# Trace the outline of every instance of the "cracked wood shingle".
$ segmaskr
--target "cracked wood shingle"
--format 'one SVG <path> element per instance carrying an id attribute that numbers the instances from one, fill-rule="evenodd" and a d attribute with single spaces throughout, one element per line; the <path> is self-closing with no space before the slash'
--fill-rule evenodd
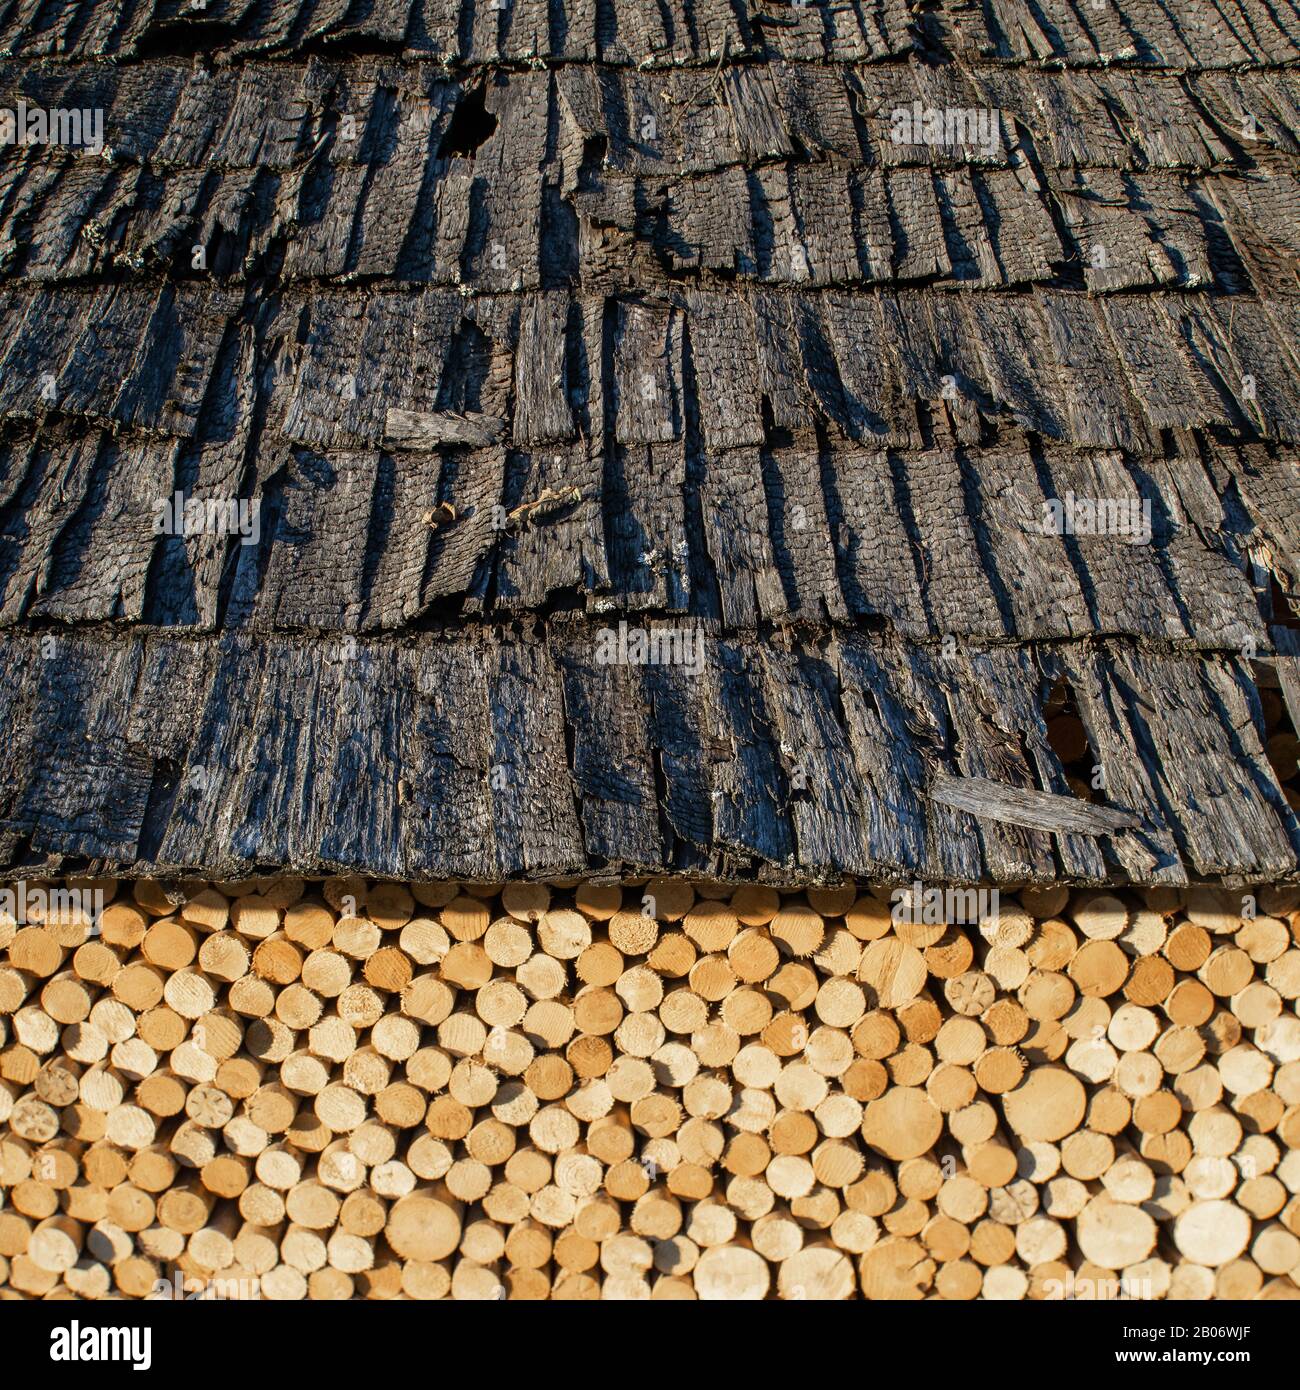
<path id="1" fill-rule="evenodd" d="M 565 750 L 565 719 L 560 672 L 543 646 L 503 640 L 488 671 L 493 757 L 492 808 L 499 855 L 512 871 L 534 875 L 561 874 L 585 866 L 586 858 L 572 779 Z"/>
<path id="2" fill-rule="evenodd" d="M 1110 660 L 1145 762 L 1187 861 L 1201 875 L 1227 872 L 1226 865 L 1249 863 L 1254 873 L 1267 877 L 1294 861 L 1295 820 L 1268 765 L 1230 662 L 1189 663 L 1177 659 L 1156 663 L 1136 650 L 1111 653 Z"/>
<path id="3" fill-rule="evenodd" d="M 1124 388 L 1124 378 L 1113 372 L 1113 349 L 1092 300 L 1040 290 L 1037 301 L 1045 321 L 1067 414 L 1067 438 L 1081 447 L 1103 449 L 1120 447 L 1131 453 L 1146 452 L 1146 441 L 1135 409 Z"/>
<path id="4" fill-rule="evenodd" d="M 950 765 L 962 775 L 1032 788 L 1036 780 L 1015 714 L 1025 687 L 1034 677 L 1022 650 L 994 648 L 965 652 L 959 647 L 955 654 L 931 663 L 948 708 L 951 725 Z M 996 881 L 1051 881 L 1057 872 L 1051 839 L 1043 827 L 1024 828 L 987 816 L 976 821 L 988 877 Z"/>
<path id="5" fill-rule="evenodd" d="M 532 611 L 543 607 L 553 595 L 572 590 L 589 592 L 609 587 L 609 565 L 601 521 L 599 461 L 580 445 L 509 454 L 502 502 L 506 524 L 498 530 L 495 582 L 497 603 L 507 609 Z"/>
<path id="6" fill-rule="evenodd" d="M 265 564 L 254 623 L 274 628 L 335 629 L 356 632 L 364 607 L 366 558 L 369 546 L 371 512 L 377 487 L 378 459 L 375 453 L 333 454 L 328 457 L 296 450 L 278 495 L 274 529 L 267 543 Z"/>
<path id="7" fill-rule="evenodd" d="M 776 731 L 765 703 L 758 652 L 747 644 L 716 642 L 709 644 L 707 670 L 710 685 L 701 698 L 713 737 L 710 753 L 713 811 L 713 843 L 719 848 L 779 866 L 792 864 L 795 850 L 788 789 L 784 781 Z"/>
<path id="8" fill-rule="evenodd" d="M 786 785 L 789 789 L 789 810 L 799 862 L 810 870 L 870 874 L 875 867 L 868 842 L 865 797 L 849 738 L 841 722 L 838 678 L 832 664 L 813 655 L 793 656 L 768 648 L 763 653 L 763 680 Z"/>
<path id="9" fill-rule="evenodd" d="M 56 850 L 67 855 L 129 860 L 136 858 L 149 787 L 149 757 L 145 747 L 129 744 L 123 736 L 131 708 L 122 695 L 133 687 L 141 658 L 140 643 L 116 644 L 107 651 L 91 639 L 62 639 L 53 651 L 57 659 L 44 659 L 38 645 L 29 675 L 35 689 L 32 723 L 40 731 L 39 756 L 32 759 L 3 819 L 29 837 L 33 852 Z"/>
<path id="10" fill-rule="evenodd" d="M 744 300 L 695 295 L 688 298 L 688 328 L 704 444 L 709 450 L 761 445 L 765 439 L 759 404 L 758 376 L 751 346 L 754 332 L 751 314 Z"/>
<path id="11" fill-rule="evenodd" d="M 572 772 L 578 796 L 587 858 L 592 862 L 622 862 L 638 866 L 658 866 L 663 858 L 655 782 L 649 739 L 649 702 L 641 667 L 607 660 L 609 651 L 617 651 L 613 628 L 579 631 L 559 631 L 552 644 L 562 674 L 566 719 L 575 732 Z"/>
<path id="12" fill-rule="evenodd" d="M 684 446 L 676 444 L 617 446 L 608 454 L 602 494 L 605 532 L 609 561 L 609 592 L 594 596 L 589 606 L 593 611 L 646 610 L 684 612 L 690 606 L 694 584 L 686 509 L 686 458 Z"/>
<path id="13" fill-rule="evenodd" d="M 926 612 L 916 566 L 915 551 L 900 513 L 900 501 L 888 453 L 835 452 L 826 487 L 827 520 L 835 550 L 839 581 L 847 607 L 856 619 L 881 619 L 907 637 L 929 636 L 932 630 Z"/>
<path id="14" fill-rule="evenodd" d="M 1048 523 L 1050 515 L 1034 459 L 1028 452 L 985 452 L 964 468 L 971 524 L 988 554 L 987 572 L 993 591 L 1014 632 L 1023 638 L 1045 639 L 1083 636 L 1094 627 L 1062 538 Z"/>
<path id="15" fill-rule="evenodd" d="M 962 470 L 955 452 L 933 451 L 924 454 L 898 457 L 895 476 L 901 497 L 913 522 L 924 584 L 924 594 L 934 630 L 946 636 L 998 635 L 1005 627 L 969 515 Z"/>
<path id="16" fill-rule="evenodd" d="M 509 869 L 497 851 L 493 802 L 493 780 L 500 781 L 505 772 L 495 772 L 488 673 L 495 656 L 495 643 L 487 641 L 468 643 L 431 643 L 402 653 L 403 674 L 411 689 L 410 721 L 405 734 L 411 756 L 401 771 L 406 783 L 401 812 L 409 871 L 436 874 L 445 867 L 467 877 L 483 879 Z"/>
<path id="17" fill-rule="evenodd" d="M 769 529 L 773 550 L 791 615 L 805 621 L 842 620 L 848 615 L 839 583 L 824 495 L 823 459 L 812 438 L 796 439 L 793 446 L 764 449 L 761 460 Z"/>

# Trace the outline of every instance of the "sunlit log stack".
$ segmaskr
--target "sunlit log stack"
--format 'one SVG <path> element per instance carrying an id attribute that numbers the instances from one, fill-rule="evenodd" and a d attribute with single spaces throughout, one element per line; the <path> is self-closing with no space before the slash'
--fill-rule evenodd
<path id="1" fill-rule="evenodd" d="M 826 888 L 797 893 L 683 881 L 415 885 L 279 878 L 235 884 L 96 883 L 108 900 L 99 922 L 6 922 L 0 930 L 0 1284 L 6 1297 L 131 1299 L 176 1294 L 277 1299 L 965 1299 L 1297 1297 L 1300 1282 L 1300 890 L 1004 891 L 975 925 L 908 920 L 884 889 Z"/>

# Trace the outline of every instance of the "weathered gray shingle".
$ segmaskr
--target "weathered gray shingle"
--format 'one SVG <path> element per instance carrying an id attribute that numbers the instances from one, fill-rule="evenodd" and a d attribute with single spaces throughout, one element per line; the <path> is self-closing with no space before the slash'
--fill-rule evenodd
<path id="1" fill-rule="evenodd" d="M 53 865 L 230 877 L 264 867 L 490 879 L 612 869 L 802 879 L 1280 879 L 1300 873 L 1296 820 L 1269 761 L 1257 678 L 1294 695 L 1292 605 L 1300 602 L 1300 19 L 1293 4 L 1047 6 L 1014 0 L 759 8 L 717 0 L 425 0 L 82 3 L 0 13 L 0 87 L 32 108 L 103 112 L 103 150 L 49 142 L 0 150 L 0 874 Z M 1066 688 L 1087 732 L 1083 762 L 1062 765 L 1048 732 Z"/>

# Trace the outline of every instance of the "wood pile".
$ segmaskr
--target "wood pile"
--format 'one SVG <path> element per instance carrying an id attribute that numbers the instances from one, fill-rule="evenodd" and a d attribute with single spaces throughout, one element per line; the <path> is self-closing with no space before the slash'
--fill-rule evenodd
<path id="1" fill-rule="evenodd" d="M 977 924 L 898 920 L 887 891 L 832 887 L 797 893 L 666 879 L 632 884 L 397 884 L 279 877 L 240 884 L 99 883 L 109 901 L 98 922 L 0 920 L 0 1290 L 6 1298 L 143 1298 L 158 1288 L 274 1299 L 837 1299 L 1250 1298 L 1300 1295 L 1300 889 L 1006 892 Z"/>

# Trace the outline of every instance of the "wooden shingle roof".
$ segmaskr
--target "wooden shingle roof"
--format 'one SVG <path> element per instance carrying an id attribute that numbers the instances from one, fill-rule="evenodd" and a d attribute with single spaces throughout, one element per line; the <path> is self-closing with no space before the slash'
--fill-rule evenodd
<path id="1" fill-rule="evenodd" d="M 16 3 L 0 5 L 0 107 L 103 112 L 103 149 L 16 143 L 0 156 L 0 874 L 105 871 L 224 877 L 280 869 L 417 878 L 679 872 L 790 881 L 1255 881 L 1300 874 L 1300 827 L 1268 754 L 1261 685 L 1300 703 L 1291 595 L 1300 594 L 1300 14 L 1296 0 L 1082 5 L 1064 0 L 859 0 L 855 5 L 599 0 L 248 0 Z M 251 509 L 255 537 L 156 524 L 175 495 Z M 700 664 L 625 661 L 628 632 L 700 640 Z M 1063 708 L 1081 717 L 1089 745 L 1071 762 L 1049 730 Z M 1140 536 L 1080 519 L 1092 507 L 1143 524 Z"/>

